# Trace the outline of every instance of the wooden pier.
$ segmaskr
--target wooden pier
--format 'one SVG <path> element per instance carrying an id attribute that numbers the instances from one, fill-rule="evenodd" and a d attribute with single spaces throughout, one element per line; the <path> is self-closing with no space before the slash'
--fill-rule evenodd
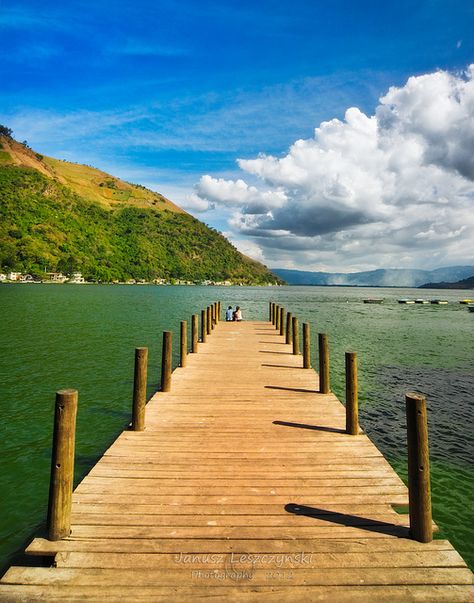
<path id="1" fill-rule="evenodd" d="M 422 543 L 410 538 L 408 516 L 397 513 L 391 505 L 408 505 L 408 490 L 366 434 L 347 434 L 345 406 L 331 393 L 319 393 L 319 377 L 312 368 L 303 368 L 303 359 L 286 336 L 270 322 L 217 322 L 204 343 L 192 341 L 198 352 L 187 355 L 185 365 L 174 370 L 170 391 L 158 391 L 146 405 L 145 431 L 124 431 L 75 490 L 72 500 L 71 535 L 57 541 L 37 538 L 26 548 L 30 555 L 51 556 L 52 567 L 11 567 L 0 581 L 0 601 L 189 601 L 193 600 L 275 602 L 320 601 L 340 602 L 473 601 L 472 575 L 462 559 L 446 539 Z"/>

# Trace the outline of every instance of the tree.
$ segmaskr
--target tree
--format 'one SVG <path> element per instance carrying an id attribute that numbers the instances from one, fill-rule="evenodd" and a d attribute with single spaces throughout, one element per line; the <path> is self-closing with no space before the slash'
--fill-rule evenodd
<path id="1" fill-rule="evenodd" d="M 12 138 L 13 132 L 13 130 L 5 126 L 0 124 L 0 135 L 5 136 L 9 138 Z"/>

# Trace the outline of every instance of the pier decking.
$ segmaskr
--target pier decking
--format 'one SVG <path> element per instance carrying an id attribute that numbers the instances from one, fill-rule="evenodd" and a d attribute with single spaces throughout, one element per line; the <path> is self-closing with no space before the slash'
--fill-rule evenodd
<path id="1" fill-rule="evenodd" d="M 302 359 L 269 322 L 218 323 L 205 344 L 187 358 L 187 367 L 174 370 L 171 391 L 156 393 L 146 407 L 146 431 L 122 433 L 73 493 L 72 535 L 56 542 L 36 538 L 26 550 L 33 555 L 54 555 L 55 567 L 11 567 L 0 582 L 0 601 L 185 601 L 209 599 L 216 601 L 378 601 L 473 601 L 472 576 L 461 557 L 445 539 L 423 544 L 408 538 L 408 516 L 397 514 L 391 504 L 408 504 L 407 488 L 366 435 L 345 434 L 345 409 L 333 394 L 318 394 L 318 377 L 313 369 L 302 369 Z"/>

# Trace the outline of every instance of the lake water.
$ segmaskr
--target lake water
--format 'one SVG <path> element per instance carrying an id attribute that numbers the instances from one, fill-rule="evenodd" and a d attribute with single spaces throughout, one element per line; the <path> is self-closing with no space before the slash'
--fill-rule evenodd
<path id="1" fill-rule="evenodd" d="M 469 563 L 474 567 L 472 494 L 474 490 L 473 432 L 474 418 L 474 372 L 473 361 L 474 315 L 457 302 L 470 292 L 316 287 L 250 288 L 64 285 L 0 285 L 2 332 L 0 336 L 0 388 L 2 419 L 0 490 L 2 503 L 0 518 L 0 565 L 8 565 L 19 548 L 27 544 L 45 517 L 47 505 L 53 413 L 55 392 L 63 388 L 79 389 L 79 405 L 76 447 L 76 482 L 80 480 L 129 421 L 133 378 L 134 347 L 149 347 L 149 396 L 159 384 L 161 331 L 172 330 L 175 335 L 175 361 L 177 365 L 179 320 L 188 319 L 215 300 L 242 307 L 245 319 L 268 319 L 268 301 L 274 301 L 312 325 L 312 366 L 317 366 L 316 349 L 317 331 L 329 334 L 332 389 L 344 400 L 344 351 L 357 351 L 359 361 L 360 423 L 404 480 L 406 476 L 406 455 L 404 393 L 415 390 L 428 396 L 433 504 L 434 519 L 441 528 L 441 536 L 449 538 Z M 448 306 L 397 304 L 399 297 L 448 298 Z M 384 297 L 383 305 L 365 305 L 363 298 Z"/>

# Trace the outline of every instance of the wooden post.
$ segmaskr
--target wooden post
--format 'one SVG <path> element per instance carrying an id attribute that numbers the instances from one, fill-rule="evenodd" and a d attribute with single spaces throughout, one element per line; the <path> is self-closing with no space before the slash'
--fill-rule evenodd
<path id="1" fill-rule="evenodd" d="M 272 302 L 269 302 L 269 322 L 272 322 Z"/>
<path id="2" fill-rule="evenodd" d="M 310 327 L 309 323 L 303 323 L 303 368 L 307 369 L 311 368 L 310 349 Z"/>
<path id="3" fill-rule="evenodd" d="M 276 330 L 279 330 L 280 326 L 280 306 L 278 305 L 277 304 L 276 309 L 275 326 Z"/>
<path id="4" fill-rule="evenodd" d="M 326 334 L 319 333 L 318 337 L 319 351 L 319 366 L 320 388 L 319 392 L 325 394 L 330 392 L 330 382 L 329 361 L 328 338 Z"/>
<path id="5" fill-rule="evenodd" d="M 346 392 L 346 433 L 353 435 L 358 435 L 359 430 L 358 421 L 358 382 L 357 359 L 357 354 L 354 352 L 345 352 L 345 359 Z"/>
<path id="6" fill-rule="evenodd" d="M 283 307 L 280 308 L 280 313 L 279 324 L 280 330 L 279 332 L 280 336 L 284 336 L 285 334 L 285 326 L 284 317 L 285 311 Z"/>
<path id="7" fill-rule="evenodd" d="M 215 302 L 215 313 L 216 325 L 219 322 L 220 318 L 219 306 L 219 302 Z"/>
<path id="8" fill-rule="evenodd" d="M 300 353 L 299 348 L 299 324 L 298 319 L 296 316 L 292 317 L 292 333 L 293 353 L 294 355 L 298 355 Z"/>
<path id="9" fill-rule="evenodd" d="M 276 305 L 273 301 L 272 303 L 272 325 L 275 325 L 276 317 Z"/>
<path id="10" fill-rule="evenodd" d="M 292 314 L 291 312 L 287 312 L 286 319 L 286 344 L 291 344 L 292 342 Z"/>
<path id="11" fill-rule="evenodd" d="M 207 334 L 207 325 L 206 310 L 202 310 L 201 313 L 201 342 L 204 343 L 206 342 Z"/>
<path id="12" fill-rule="evenodd" d="M 211 308 L 208 306 L 206 310 L 206 325 L 207 335 L 210 335 L 212 331 L 212 327 L 211 322 L 212 324 L 211 312 Z"/>
<path id="13" fill-rule="evenodd" d="M 211 306 L 211 328 L 214 329 L 217 321 L 216 316 L 216 305 L 214 302 Z"/>
<path id="14" fill-rule="evenodd" d="M 72 495 L 74 472 L 75 433 L 78 397 L 77 390 L 65 389 L 57 392 L 56 396 L 53 439 L 48 510 L 48 538 L 53 542 L 70 535 L 70 530 Z"/>
<path id="15" fill-rule="evenodd" d="M 192 323 L 191 327 L 192 331 L 191 336 L 192 334 L 191 341 L 192 339 L 191 346 L 191 352 L 193 353 L 197 353 L 198 349 L 198 316 L 196 315 L 192 315 Z"/>
<path id="16" fill-rule="evenodd" d="M 407 441 L 408 451 L 408 476 L 409 498 L 410 533 L 412 538 L 420 542 L 432 542 L 432 518 L 430 484 L 430 474 L 426 398 L 419 394 L 411 392 L 406 394 Z"/>
<path id="17" fill-rule="evenodd" d="M 134 384 L 132 415 L 132 424 L 131 429 L 134 431 L 143 431 L 145 428 L 145 412 L 146 398 L 147 376 L 148 348 L 144 347 L 135 348 Z"/>
<path id="18" fill-rule="evenodd" d="M 180 324 L 180 366 L 185 368 L 187 357 L 187 321 L 181 321 Z"/>
<path id="19" fill-rule="evenodd" d="M 164 331 L 163 334 L 162 359 L 161 386 L 161 391 L 166 392 L 171 390 L 172 357 L 172 333 L 169 331 Z"/>

